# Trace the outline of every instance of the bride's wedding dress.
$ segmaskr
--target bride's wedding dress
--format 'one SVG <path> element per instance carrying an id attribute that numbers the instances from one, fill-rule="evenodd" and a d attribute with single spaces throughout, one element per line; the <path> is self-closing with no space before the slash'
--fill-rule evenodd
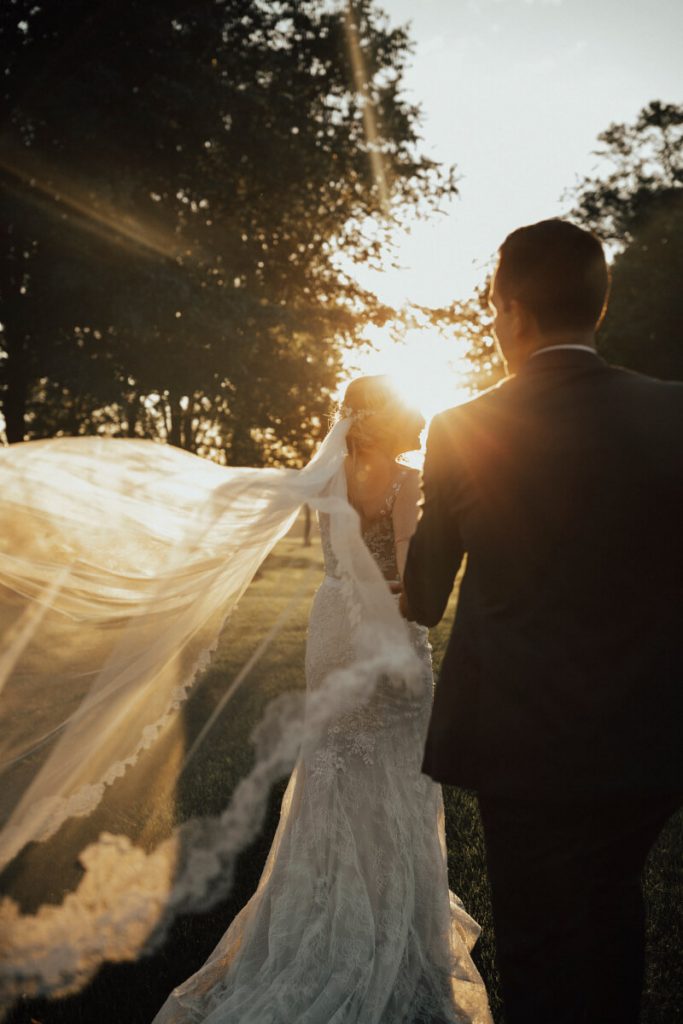
<path id="1" fill-rule="evenodd" d="M 253 837 L 272 781 L 294 765 L 272 850 L 256 893 L 232 924 L 205 966 L 172 993 L 156 1019 L 160 1022 L 411 1024 L 421 1021 L 490 1024 L 484 987 L 468 954 L 479 929 L 448 891 L 440 789 L 419 772 L 433 686 L 426 632 L 403 622 L 385 579 L 397 577 L 390 495 L 383 515 L 363 528 L 347 497 L 345 467 L 351 418 L 341 417 L 304 470 L 225 468 L 166 445 L 88 437 L 58 438 L 0 448 L 0 776 L 0 863 L 22 884 L 0 900 L 0 998 L 8 1005 L 23 993 L 49 998 L 84 989 L 102 963 L 136 959 L 161 947 L 176 916 L 214 906 L 229 890 L 235 859 Z M 119 783 L 173 723 L 227 618 L 273 546 L 287 532 L 304 502 L 320 515 L 327 573 L 313 605 L 307 651 L 307 696 L 285 692 L 270 702 L 255 736 L 254 765 L 219 816 L 184 818 L 147 848 L 134 841 L 141 820 L 136 787 Z M 83 874 L 63 891 L 51 879 L 52 838 Z M 173 793 L 187 760 L 175 757 L 165 765 L 165 786 Z M 38 890 L 27 907 L 21 894 Z M 110 786 L 116 813 L 106 806 Z"/>
<path id="2" fill-rule="evenodd" d="M 229 927 L 205 965 L 170 994 L 153 1024 L 400 1024 L 463 1022 L 491 1024 L 485 988 L 469 954 L 480 930 L 448 888 L 442 789 L 419 770 L 432 699 L 432 669 L 426 629 L 412 624 L 412 642 L 422 666 L 420 691 L 410 693 L 384 677 L 368 700 L 338 715 L 314 744 L 305 744 L 284 796 L 280 821 L 257 891 Z M 352 660 L 353 611 L 332 547 L 329 515 L 323 512 L 320 521 L 326 574 L 312 605 L 306 657 L 307 692 L 312 695 L 333 670 Z M 363 526 L 364 540 L 386 579 L 398 578 L 391 511 L 401 480 L 399 476 L 380 516 Z"/>

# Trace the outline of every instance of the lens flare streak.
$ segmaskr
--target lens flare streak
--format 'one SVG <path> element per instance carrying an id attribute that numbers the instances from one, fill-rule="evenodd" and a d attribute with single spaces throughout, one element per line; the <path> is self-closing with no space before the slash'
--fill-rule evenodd
<path id="1" fill-rule="evenodd" d="M 372 176 L 376 187 L 382 211 L 387 215 L 389 210 L 389 193 L 383 159 L 381 151 L 373 101 L 370 93 L 367 73 L 359 38 L 359 29 L 353 0 L 349 0 L 345 18 L 345 29 L 356 90 L 361 99 L 364 129 L 367 144 Z"/>

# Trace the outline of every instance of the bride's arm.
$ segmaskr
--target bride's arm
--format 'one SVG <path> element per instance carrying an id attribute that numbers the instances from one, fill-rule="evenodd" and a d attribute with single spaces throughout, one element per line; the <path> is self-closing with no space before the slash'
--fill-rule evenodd
<path id="1" fill-rule="evenodd" d="M 400 579 L 403 579 L 409 544 L 416 527 L 418 518 L 418 503 L 420 496 L 420 475 L 418 470 L 410 469 L 398 492 L 392 513 L 397 565 Z"/>

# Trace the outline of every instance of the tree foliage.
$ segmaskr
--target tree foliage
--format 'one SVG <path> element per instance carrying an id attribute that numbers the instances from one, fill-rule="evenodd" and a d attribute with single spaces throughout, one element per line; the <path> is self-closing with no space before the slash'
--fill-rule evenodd
<path id="1" fill-rule="evenodd" d="M 584 178 L 573 191 L 574 215 L 598 234 L 605 242 L 621 250 L 632 238 L 632 228 L 642 222 L 642 214 L 652 198 L 662 192 L 683 187 L 683 106 L 653 101 L 641 111 L 633 124 L 615 123 L 597 137 L 601 147 L 595 151 L 601 162 L 601 173 Z"/>
<path id="2" fill-rule="evenodd" d="M 654 101 L 644 108 L 632 125 L 615 124 L 599 136 L 605 173 L 582 181 L 576 192 L 574 216 L 605 240 L 614 254 L 611 293 L 607 315 L 598 335 L 598 347 L 608 359 L 644 373 L 667 379 L 683 379 L 683 160 L 683 107 Z"/>
<path id="3" fill-rule="evenodd" d="M 658 378 L 683 380 L 683 210 L 683 188 L 658 192 L 630 222 L 630 244 L 616 257 L 612 270 L 612 293 L 607 315 L 598 337 L 599 350 L 611 361 Z"/>
<path id="4" fill-rule="evenodd" d="M 321 428 L 340 369 L 340 350 L 357 341 L 366 322 L 382 322 L 389 312 L 339 267 L 339 252 L 352 260 L 379 260 L 393 219 L 408 208 L 419 213 L 454 191 L 453 175 L 419 154 L 418 110 L 403 99 L 400 86 L 410 48 L 405 30 L 390 28 L 370 0 L 335 8 L 323 0 L 142 0 L 35 4 L 20 0 L 0 10 L 0 33 L 6 54 L 2 89 L 5 109 L 0 128 L 0 207 L 11 241 L 0 259 L 3 410 L 10 440 L 59 432 L 105 431 L 159 437 L 233 462 L 282 461 L 295 464 L 305 457 Z M 361 89 L 351 47 L 367 73 Z M 367 138 L 368 104 L 377 134 Z"/>

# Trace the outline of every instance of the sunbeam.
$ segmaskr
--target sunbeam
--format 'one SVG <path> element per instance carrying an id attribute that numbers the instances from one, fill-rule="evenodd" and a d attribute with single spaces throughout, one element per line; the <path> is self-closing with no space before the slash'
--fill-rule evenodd
<path id="1" fill-rule="evenodd" d="M 382 154 L 380 149 L 373 101 L 368 86 L 368 79 L 359 38 L 359 30 L 353 0 L 349 0 L 345 20 L 345 28 L 356 90 L 361 97 L 364 128 L 368 149 L 372 176 L 376 186 L 382 211 L 386 214 L 389 209 L 389 194 Z"/>
<path id="2" fill-rule="evenodd" d="M 181 253 L 177 238 L 172 231 L 142 221 L 128 212 L 123 213 L 99 199 L 95 202 L 74 193 L 73 187 L 60 178 L 59 173 L 52 168 L 39 170 L 26 165 L 26 161 L 10 160 L 5 156 L 0 158 L 0 170 L 4 177 L 3 187 L 21 198 L 47 210 L 64 206 L 77 215 L 81 228 L 111 243 L 135 246 L 157 256 L 173 259 Z"/>

